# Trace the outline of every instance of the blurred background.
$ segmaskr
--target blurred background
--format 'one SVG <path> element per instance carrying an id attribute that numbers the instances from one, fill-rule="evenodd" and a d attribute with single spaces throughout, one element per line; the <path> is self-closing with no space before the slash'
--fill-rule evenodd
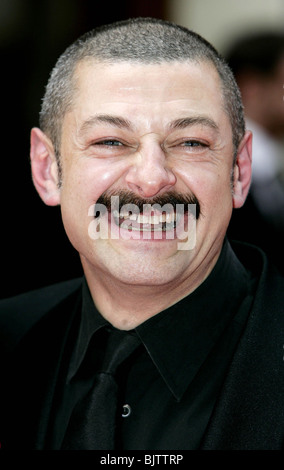
<path id="1" fill-rule="evenodd" d="M 30 128 L 38 125 L 38 115 L 45 86 L 51 69 L 64 49 L 80 35 L 99 25 L 135 16 L 149 16 L 170 20 L 194 30 L 206 38 L 229 60 L 239 82 L 243 96 L 247 101 L 245 105 L 248 127 L 255 127 L 255 135 L 259 135 L 259 142 L 255 143 L 255 154 L 260 147 L 260 153 L 256 160 L 252 190 L 246 206 L 234 214 L 229 233 L 232 238 L 239 238 L 261 245 L 284 272 L 284 257 L 282 248 L 284 237 L 284 177 L 284 155 L 283 150 L 284 128 L 284 52 L 283 43 L 284 21 L 284 0 L 122 0 L 114 2 L 90 0 L 0 0 L 1 116 L 1 288 L 0 296 L 4 297 L 77 276 L 82 273 L 78 256 L 69 243 L 62 226 L 59 207 L 45 207 L 33 187 L 30 174 L 29 153 Z"/>

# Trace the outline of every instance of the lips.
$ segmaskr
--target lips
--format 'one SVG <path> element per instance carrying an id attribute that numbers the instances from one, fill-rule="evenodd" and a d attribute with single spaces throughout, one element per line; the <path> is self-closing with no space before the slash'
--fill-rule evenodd
<path id="1" fill-rule="evenodd" d="M 97 230 L 101 229 L 96 224 L 101 220 L 107 220 L 110 225 L 111 238 L 124 238 L 147 239 L 171 239 L 184 237 L 185 229 L 188 225 L 189 221 L 196 221 L 200 214 L 200 206 L 198 201 L 194 194 L 181 194 L 173 191 L 158 197 L 144 199 L 129 191 L 121 191 L 116 192 L 107 191 L 101 195 L 94 205 L 94 213 Z M 108 214 L 107 219 L 101 217 Z M 107 236 L 104 232 L 103 237 Z"/>

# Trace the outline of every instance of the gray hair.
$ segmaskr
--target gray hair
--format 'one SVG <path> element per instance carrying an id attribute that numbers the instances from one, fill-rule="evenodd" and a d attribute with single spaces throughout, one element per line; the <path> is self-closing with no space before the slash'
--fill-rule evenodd
<path id="1" fill-rule="evenodd" d="M 214 65 L 220 77 L 225 109 L 229 117 L 232 128 L 234 155 L 236 155 L 239 144 L 244 134 L 245 130 L 243 107 L 239 90 L 231 70 L 224 60 L 210 43 L 196 33 L 175 24 L 158 19 L 148 18 L 135 18 L 99 27 L 89 32 L 78 39 L 60 56 L 49 78 L 40 113 L 40 127 L 50 138 L 53 144 L 57 158 L 59 159 L 62 122 L 66 112 L 71 109 L 75 86 L 74 81 L 74 72 L 79 62 L 88 59 L 93 59 L 107 63 L 129 62 L 149 64 L 155 64 L 165 62 L 188 61 L 200 62 L 206 61 Z"/>

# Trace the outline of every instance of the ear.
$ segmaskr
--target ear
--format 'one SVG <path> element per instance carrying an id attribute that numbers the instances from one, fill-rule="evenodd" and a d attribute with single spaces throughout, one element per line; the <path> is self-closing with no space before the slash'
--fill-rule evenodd
<path id="1" fill-rule="evenodd" d="M 53 146 L 49 138 L 38 128 L 33 128 L 31 132 L 31 145 L 30 152 L 32 176 L 35 187 L 39 195 L 46 205 L 53 206 L 60 204 L 60 191 L 58 185 L 59 180 L 58 173 L 58 166 Z"/>
<path id="2" fill-rule="evenodd" d="M 245 201 L 248 194 L 251 180 L 252 166 L 251 168 L 252 160 L 252 133 L 249 131 L 247 131 L 240 144 L 238 150 L 238 152 L 234 169 L 233 188 L 233 207 L 238 208 L 242 207 Z"/>

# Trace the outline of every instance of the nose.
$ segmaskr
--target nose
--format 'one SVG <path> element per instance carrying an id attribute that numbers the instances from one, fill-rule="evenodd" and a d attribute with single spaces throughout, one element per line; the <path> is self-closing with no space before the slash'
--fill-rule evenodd
<path id="1" fill-rule="evenodd" d="M 157 142 L 156 144 L 146 146 L 136 154 L 126 176 L 126 182 L 130 190 L 138 194 L 142 197 L 153 197 L 170 189 L 176 184 L 176 178 L 171 168 L 167 167 L 167 161 L 166 156 L 161 147 Z"/>

